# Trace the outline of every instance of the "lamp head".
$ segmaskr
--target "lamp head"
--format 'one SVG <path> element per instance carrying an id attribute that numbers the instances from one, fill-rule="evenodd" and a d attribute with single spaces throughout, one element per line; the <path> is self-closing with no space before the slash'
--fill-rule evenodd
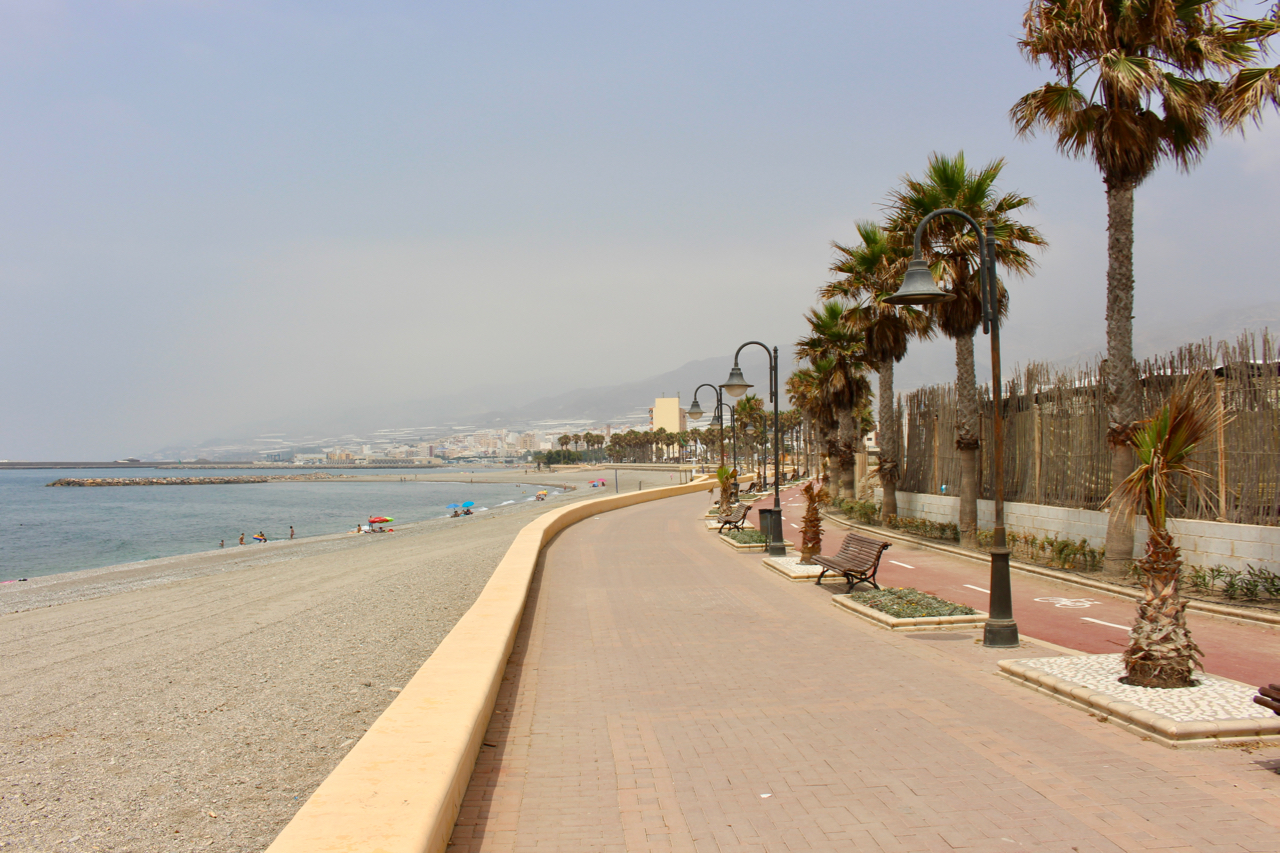
<path id="1" fill-rule="evenodd" d="M 729 377 L 720 387 L 728 394 L 735 398 L 740 397 L 748 391 L 753 385 L 746 382 L 741 371 L 739 366 L 735 363 L 731 370 Z"/>
<path id="2" fill-rule="evenodd" d="M 885 299 L 886 303 L 894 305 L 925 305 L 941 303 L 952 300 L 955 296 L 938 288 L 925 260 L 918 257 L 910 260 L 901 286 L 895 294 Z"/>
<path id="3" fill-rule="evenodd" d="M 702 417 L 704 413 L 696 397 L 686 412 L 687 417 L 692 420 L 698 420 Z"/>

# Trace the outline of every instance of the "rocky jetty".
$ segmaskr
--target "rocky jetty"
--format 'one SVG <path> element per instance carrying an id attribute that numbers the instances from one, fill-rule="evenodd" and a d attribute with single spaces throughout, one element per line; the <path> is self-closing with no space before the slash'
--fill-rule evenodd
<path id="1" fill-rule="evenodd" d="M 346 478 L 350 475 L 336 475 L 323 472 L 313 472 L 304 474 L 219 477 L 158 477 L 136 478 L 61 478 L 46 485 L 51 487 L 62 486 L 92 487 L 105 486 L 197 485 L 263 483 L 274 481 L 305 481 L 326 480 Z"/>

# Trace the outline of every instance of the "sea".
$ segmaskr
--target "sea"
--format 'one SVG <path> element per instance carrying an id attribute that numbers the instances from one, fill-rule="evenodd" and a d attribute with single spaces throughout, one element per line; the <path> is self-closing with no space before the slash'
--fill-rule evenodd
<path id="1" fill-rule="evenodd" d="M 390 526 L 448 516 L 447 504 L 474 501 L 476 512 L 534 498 L 541 485 L 416 481 L 407 473 L 404 479 L 372 482 L 293 481 L 250 484 L 88 487 L 46 487 L 59 478 L 245 476 L 304 473 L 315 470 L 129 469 L 0 470 L 0 582 L 218 549 L 220 541 L 235 548 L 242 533 L 249 548 L 260 531 L 271 541 L 288 538 L 291 524 L 298 538 L 353 530 L 374 515 L 396 519 Z M 372 473 L 393 475 L 398 472 L 380 470 Z M 348 469 L 328 473 L 353 473 Z"/>

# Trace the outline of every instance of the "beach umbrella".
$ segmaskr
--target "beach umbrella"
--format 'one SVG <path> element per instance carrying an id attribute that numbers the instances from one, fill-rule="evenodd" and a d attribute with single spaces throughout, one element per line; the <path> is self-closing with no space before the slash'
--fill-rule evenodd
<path id="1" fill-rule="evenodd" d="M 375 517 L 369 517 L 369 523 L 374 524 L 381 524 L 390 523 L 394 521 L 394 519 L 389 517 L 381 516 Z"/>
<path id="2" fill-rule="evenodd" d="M 476 505 L 474 501 L 467 501 L 461 504 L 462 508 L 469 508 Z"/>
<path id="3" fill-rule="evenodd" d="M 535 493 L 540 495 L 544 495 L 548 494 L 547 490 L 542 490 Z"/>
<path id="4" fill-rule="evenodd" d="M 461 504 L 455 502 L 447 505 L 446 508 L 449 509 L 454 509 L 461 508 Z"/>

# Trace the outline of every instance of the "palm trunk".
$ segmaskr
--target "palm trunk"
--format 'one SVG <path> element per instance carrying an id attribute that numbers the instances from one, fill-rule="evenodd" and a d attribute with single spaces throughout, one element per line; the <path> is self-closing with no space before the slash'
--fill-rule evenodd
<path id="1" fill-rule="evenodd" d="M 840 468 L 840 487 L 842 492 L 847 500 L 856 500 L 856 467 L 853 452 L 857 444 L 857 427 L 853 409 L 849 407 L 842 407 L 838 414 L 839 420 L 839 435 L 841 463 Z"/>
<path id="2" fill-rule="evenodd" d="M 979 437 L 977 432 L 978 408 L 974 359 L 974 333 L 956 338 L 957 398 L 956 446 L 959 453 L 961 476 L 959 492 L 959 515 L 958 522 L 961 547 L 976 549 L 978 545 L 977 532 L 978 462 Z"/>
<path id="3" fill-rule="evenodd" d="M 1134 451 L 1125 441 L 1139 417 L 1138 378 L 1133 358 L 1132 327 L 1134 284 L 1132 251 L 1134 230 L 1133 211 L 1134 186 L 1130 184 L 1107 185 L 1108 221 L 1107 324 L 1107 357 L 1104 368 L 1104 382 L 1109 419 L 1108 440 L 1112 448 L 1111 487 L 1115 487 L 1135 469 Z M 1104 569 L 1109 576 L 1121 576 L 1132 561 L 1134 546 L 1134 520 L 1112 511 L 1109 515 L 1105 547 Z"/>
<path id="4" fill-rule="evenodd" d="M 827 486 L 831 502 L 836 505 L 842 496 L 840 485 L 841 469 L 839 447 L 839 435 L 838 428 L 832 428 L 824 430 L 823 439 L 826 451 L 826 462 Z"/>
<path id="5" fill-rule="evenodd" d="M 880 366 L 878 373 L 878 388 L 879 398 L 878 415 L 880 435 L 879 479 L 883 490 L 883 497 L 881 509 L 881 519 L 886 522 L 889 517 L 897 515 L 896 487 L 898 480 L 899 451 L 897 439 L 898 432 L 894 412 L 893 377 L 893 362 L 887 359 L 885 364 Z"/>
<path id="6" fill-rule="evenodd" d="M 1152 531 L 1146 546 L 1146 554 L 1139 563 L 1144 577 L 1144 597 L 1139 603 L 1136 623 L 1130 633 L 1130 644 L 1124 654 L 1127 683 L 1142 687 L 1169 688 L 1192 686 L 1193 669 L 1200 665 L 1201 651 L 1191 638 L 1185 616 L 1186 601 L 1179 596 L 1178 577 L 1182 563 L 1179 552 L 1166 528 Z"/>

